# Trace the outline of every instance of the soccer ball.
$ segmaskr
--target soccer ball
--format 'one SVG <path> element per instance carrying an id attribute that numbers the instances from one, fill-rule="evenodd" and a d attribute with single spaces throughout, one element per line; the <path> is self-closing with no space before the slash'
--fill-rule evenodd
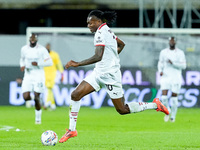
<path id="1" fill-rule="evenodd" d="M 56 145 L 57 141 L 58 141 L 58 137 L 56 133 L 55 132 L 51 130 L 46 130 L 48 131 L 43 132 L 41 136 L 41 141 L 43 145 L 48 146 L 52 146 Z"/>

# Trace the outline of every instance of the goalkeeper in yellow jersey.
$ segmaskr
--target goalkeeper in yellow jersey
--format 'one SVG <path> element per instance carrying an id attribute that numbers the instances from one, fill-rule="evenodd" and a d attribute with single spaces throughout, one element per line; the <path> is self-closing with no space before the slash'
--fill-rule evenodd
<path id="1" fill-rule="evenodd" d="M 58 53 L 54 51 L 51 50 L 51 45 L 48 43 L 47 42 L 46 48 L 48 51 L 53 62 L 53 65 L 48 67 L 44 67 L 45 75 L 45 85 L 47 89 L 47 95 L 45 100 L 44 109 L 46 109 L 50 106 L 51 109 L 54 110 L 56 109 L 56 106 L 54 98 L 53 89 L 55 82 L 55 80 L 57 72 L 58 70 L 61 74 L 61 81 L 63 81 L 63 73 L 64 69 L 59 57 Z"/>

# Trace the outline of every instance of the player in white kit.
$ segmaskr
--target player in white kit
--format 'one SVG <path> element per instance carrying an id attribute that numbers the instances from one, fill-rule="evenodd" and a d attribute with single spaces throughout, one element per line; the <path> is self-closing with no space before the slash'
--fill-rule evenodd
<path id="1" fill-rule="evenodd" d="M 158 70 L 161 76 L 160 87 L 162 91 L 162 95 L 161 100 L 163 104 L 167 107 L 170 112 L 170 115 L 165 115 L 164 120 L 166 122 L 170 119 L 171 122 L 175 122 L 176 112 L 177 114 L 178 102 L 178 97 L 179 91 L 181 87 L 182 79 L 182 69 L 185 69 L 186 67 L 186 62 L 185 55 L 183 51 L 175 47 L 176 43 L 176 38 L 174 37 L 170 37 L 169 40 L 169 48 L 167 48 L 163 49 L 160 53 L 158 64 Z M 171 98 L 171 112 L 170 110 L 168 98 L 167 93 L 168 95 L 168 90 L 171 90 L 172 93 Z"/>
<path id="2" fill-rule="evenodd" d="M 44 92 L 45 84 L 45 76 L 43 67 L 46 66 L 50 66 L 53 64 L 48 52 L 46 48 L 38 44 L 37 43 L 37 35 L 33 34 L 31 34 L 30 39 L 30 44 L 22 47 L 21 52 L 20 65 L 22 73 L 24 70 L 24 77 L 22 83 L 22 89 L 23 97 L 25 101 L 31 100 L 31 92 L 34 92 L 35 110 L 35 123 L 37 124 L 41 124 L 41 114 L 42 112 L 40 102 L 40 94 Z"/>
<path id="3" fill-rule="evenodd" d="M 122 115 L 132 113 L 140 112 L 146 109 L 153 109 L 164 112 L 165 114 L 169 113 L 167 109 L 158 99 L 154 99 L 153 103 L 143 103 L 133 102 L 126 104 L 124 102 L 123 90 L 122 88 L 121 77 L 119 53 L 121 52 L 125 45 L 123 41 L 118 38 L 111 30 L 107 25 L 107 23 L 115 21 L 116 17 L 117 17 L 115 12 L 103 12 L 99 10 L 93 10 L 88 14 L 87 21 L 88 27 L 93 34 L 95 32 L 94 38 L 95 54 L 91 57 L 85 60 L 78 62 L 72 60 L 68 62 L 65 66 L 65 68 L 83 66 L 95 63 L 95 67 L 92 73 L 83 80 L 76 88 L 71 95 L 70 106 L 70 110 L 69 114 L 70 118 L 69 128 L 63 137 L 58 141 L 61 143 L 66 142 L 69 138 L 77 136 L 76 123 L 80 106 L 81 98 L 90 93 L 94 91 L 98 91 L 102 88 L 105 88 L 111 99 L 118 113 Z"/>

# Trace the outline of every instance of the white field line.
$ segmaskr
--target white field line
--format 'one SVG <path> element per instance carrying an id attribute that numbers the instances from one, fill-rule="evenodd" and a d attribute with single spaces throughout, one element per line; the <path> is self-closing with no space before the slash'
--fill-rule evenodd
<path id="1" fill-rule="evenodd" d="M 16 127 L 8 126 L 0 126 L 0 130 L 5 130 L 6 131 L 14 128 Z"/>

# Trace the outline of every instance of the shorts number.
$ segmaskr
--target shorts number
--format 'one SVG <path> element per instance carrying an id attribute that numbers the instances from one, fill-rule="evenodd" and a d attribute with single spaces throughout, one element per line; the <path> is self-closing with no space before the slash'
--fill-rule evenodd
<path id="1" fill-rule="evenodd" d="M 107 89 L 110 91 L 114 90 L 113 89 L 113 86 L 111 85 L 106 84 Z"/>

